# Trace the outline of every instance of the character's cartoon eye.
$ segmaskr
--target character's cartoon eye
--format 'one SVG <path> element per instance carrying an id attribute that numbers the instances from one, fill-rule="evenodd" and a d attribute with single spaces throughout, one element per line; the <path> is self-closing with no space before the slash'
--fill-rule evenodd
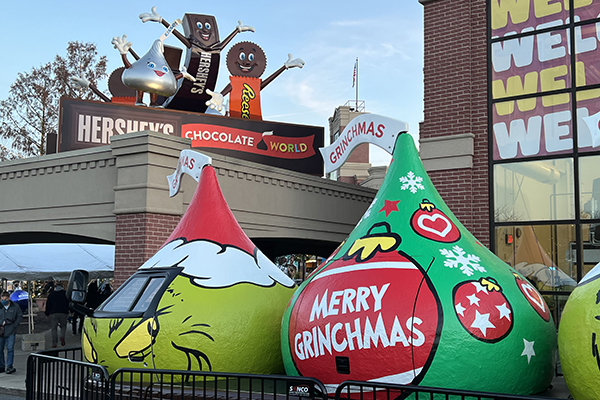
<path id="1" fill-rule="evenodd" d="M 239 55 L 239 59 L 243 61 L 245 60 L 246 56 L 244 52 L 241 52 Z"/>
<path id="2" fill-rule="evenodd" d="M 203 24 L 201 22 L 197 22 L 196 24 L 199 29 L 202 29 L 203 28 Z"/>
<path id="3" fill-rule="evenodd" d="M 167 72 L 168 74 L 169 70 L 167 66 L 163 66 L 162 69 L 166 74 Z"/>
<path id="4" fill-rule="evenodd" d="M 254 59 L 254 54 L 252 53 L 251 52 L 248 56 L 248 60 L 251 61 L 255 60 Z"/>
<path id="5" fill-rule="evenodd" d="M 148 62 L 147 66 L 150 68 L 154 69 L 155 67 L 155 63 L 151 61 L 149 62 Z"/>
<path id="6" fill-rule="evenodd" d="M 211 27 L 210 23 L 206 22 L 205 24 L 205 28 L 208 30 L 212 29 L 211 28 Z"/>

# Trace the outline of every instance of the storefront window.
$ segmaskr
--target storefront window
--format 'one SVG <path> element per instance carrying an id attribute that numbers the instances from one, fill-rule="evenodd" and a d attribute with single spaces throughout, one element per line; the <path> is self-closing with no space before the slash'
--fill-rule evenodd
<path id="1" fill-rule="evenodd" d="M 583 256 L 582 271 L 582 277 L 590 271 L 596 264 L 600 263 L 600 223 L 593 223 L 589 224 L 582 224 L 581 228 L 582 232 L 582 252 Z M 573 245 L 573 253 L 572 257 L 575 263 L 577 259 L 577 255 L 575 251 L 575 247 Z"/>
<path id="2" fill-rule="evenodd" d="M 600 219 L 600 156 L 589 156 L 587 157 L 581 157 L 579 161 L 580 187 L 580 199 L 581 219 Z"/>
<path id="3" fill-rule="evenodd" d="M 573 256 L 575 248 L 575 226 L 570 225 L 519 225 L 495 227 L 496 253 L 501 259 L 514 268 L 526 278 L 541 292 L 556 322 L 558 322 L 568 296 L 563 293 L 573 291 L 577 283 L 577 273 L 576 260 Z"/>
<path id="4" fill-rule="evenodd" d="M 572 159 L 549 160 L 503 164 L 497 164 L 494 168 L 494 192 L 495 222 L 555 220 L 574 219 L 574 197 L 573 166 Z"/>

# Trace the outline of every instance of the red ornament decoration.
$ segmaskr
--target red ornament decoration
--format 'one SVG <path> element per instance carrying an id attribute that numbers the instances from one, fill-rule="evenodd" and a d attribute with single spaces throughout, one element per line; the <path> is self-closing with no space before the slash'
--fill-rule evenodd
<path id="1" fill-rule="evenodd" d="M 456 286 L 453 291 L 453 301 L 456 314 L 462 326 L 474 337 L 482 341 L 491 343 L 500 341 L 509 334 L 513 326 L 513 313 L 512 308 L 509 302 L 502 292 L 501 287 L 490 277 L 478 280 L 466 281 Z"/>
<path id="2" fill-rule="evenodd" d="M 438 342 L 442 321 L 442 314 L 439 301 L 431 283 L 420 266 L 403 254 L 395 251 L 385 253 L 376 251 L 369 261 L 357 264 L 355 259 L 338 259 L 322 270 L 299 296 L 290 317 L 289 334 L 293 363 L 303 376 L 317 376 L 327 384 L 337 384 L 348 379 L 381 379 L 386 382 L 418 384 L 430 365 Z"/>
<path id="3" fill-rule="evenodd" d="M 522 293 L 525 297 L 529 303 L 540 316 L 547 322 L 550 320 L 550 316 L 549 309 L 542 296 L 532 284 L 528 281 L 522 278 L 518 275 L 514 274 L 517 285 Z"/>
<path id="4" fill-rule="evenodd" d="M 460 239 L 460 231 L 445 214 L 436 208 L 434 204 L 423 198 L 423 201 L 413 215 L 411 219 L 411 225 L 414 231 L 421 236 L 434 241 L 448 243 L 455 242 Z"/>

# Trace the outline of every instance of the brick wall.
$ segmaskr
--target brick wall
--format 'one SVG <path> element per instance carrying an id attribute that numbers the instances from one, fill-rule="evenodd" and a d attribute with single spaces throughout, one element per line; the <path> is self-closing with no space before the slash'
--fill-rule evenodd
<path id="1" fill-rule="evenodd" d="M 116 232 L 114 290 L 118 287 L 142 265 L 145 261 L 156 253 L 174 229 L 180 220 L 182 216 L 145 213 L 137 213 L 133 214 L 125 214 L 117 215 L 116 222 Z"/>
<path id="2" fill-rule="evenodd" d="M 424 120 L 421 126 L 420 134 L 422 138 L 468 133 L 475 134 L 473 167 L 468 169 L 433 171 L 428 174 L 447 204 L 456 216 L 481 243 L 489 247 L 489 189 L 488 166 L 487 99 L 486 7 L 486 0 L 420 0 L 424 8 Z"/>

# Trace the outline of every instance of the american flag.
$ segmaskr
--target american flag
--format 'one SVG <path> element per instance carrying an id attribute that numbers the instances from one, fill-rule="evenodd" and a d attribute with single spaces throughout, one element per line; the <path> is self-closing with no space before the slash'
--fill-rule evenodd
<path id="1" fill-rule="evenodd" d="M 352 87 L 355 87 L 357 73 L 358 65 L 358 58 L 356 58 L 356 61 L 354 66 L 353 79 Z"/>

